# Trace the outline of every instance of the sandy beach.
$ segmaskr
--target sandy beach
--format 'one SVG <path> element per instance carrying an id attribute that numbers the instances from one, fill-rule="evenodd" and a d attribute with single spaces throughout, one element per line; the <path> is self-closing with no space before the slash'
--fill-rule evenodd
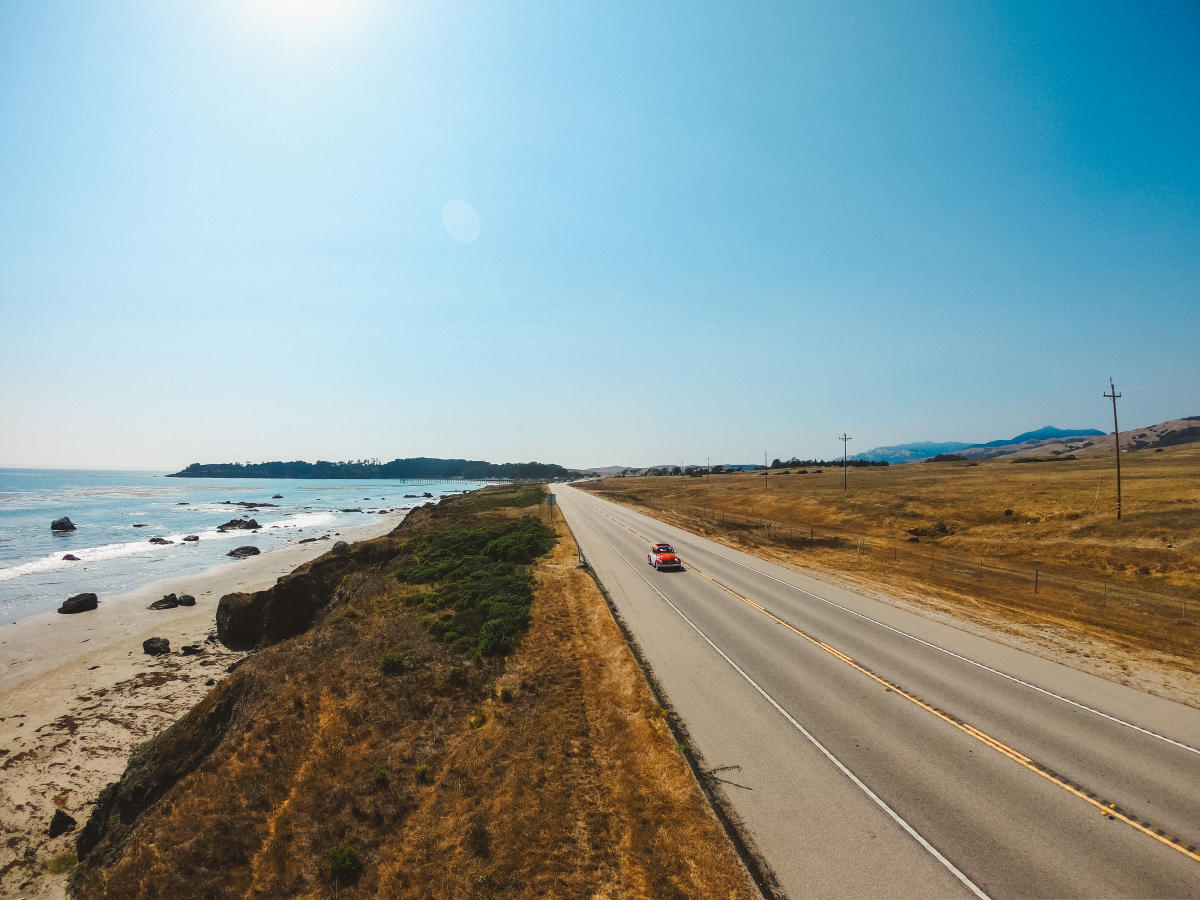
<path id="1" fill-rule="evenodd" d="M 101 596 L 98 610 L 72 615 L 41 613 L 0 628 L 0 871 L 0 896 L 52 899 L 65 896 L 65 874 L 51 875 L 50 868 L 66 868 L 73 857 L 74 830 L 50 839 L 48 830 L 56 810 L 62 810 L 82 827 L 100 790 L 123 771 L 131 749 L 176 720 L 226 674 L 228 666 L 246 654 L 227 650 L 215 638 L 215 612 L 220 598 L 229 592 L 262 590 L 298 566 L 327 552 L 335 540 L 362 541 L 388 533 L 404 518 L 399 512 L 368 525 L 343 529 L 328 540 L 292 545 L 192 575 L 161 580 L 119 596 Z M 146 607 L 168 593 L 194 595 L 196 606 L 154 611 Z M 153 657 L 143 653 L 142 642 L 151 636 L 169 639 L 171 654 Z M 186 644 L 200 644 L 202 653 L 184 656 L 179 650 Z"/>

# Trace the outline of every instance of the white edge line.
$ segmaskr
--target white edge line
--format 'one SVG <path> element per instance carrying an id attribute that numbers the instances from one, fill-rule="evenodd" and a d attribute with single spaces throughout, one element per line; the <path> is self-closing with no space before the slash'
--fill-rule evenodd
<path id="1" fill-rule="evenodd" d="M 1002 671 L 915 636 L 800 587 L 694 542 L 686 538 L 676 543 L 688 544 L 697 549 L 758 574 L 786 587 L 818 600 L 832 607 L 937 651 L 1074 707 L 1189 752 L 1200 755 L 1200 750 L 1189 745 L 1066 697 Z M 687 534 L 685 530 L 675 527 L 677 531 Z"/>
<path id="2" fill-rule="evenodd" d="M 605 537 L 589 525 L 589 528 L 657 594 L 724 660 L 846 777 L 980 900 L 991 900 L 987 895 L 838 759 L 812 734 L 790 714 L 748 674 L 741 668 L 665 595 Z"/>

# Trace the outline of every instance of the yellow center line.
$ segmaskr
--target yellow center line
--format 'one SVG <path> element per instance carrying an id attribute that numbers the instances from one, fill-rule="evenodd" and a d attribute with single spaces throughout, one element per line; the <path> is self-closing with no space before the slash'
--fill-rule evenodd
<path id="1" fill-rule="evenodd" d="M 730 588 L 692 563 L 688 563 L 687 568 L 790 631 L 915 705 L 1094 807 L 1110 819 L 1120 821 L 1196 862 L 1200 862 L 1200 855 L 1194 847 L 1186 846 L 1183 841 L 1132 817 L 1114 803 L 1106 803 L 1070 783 L 1018 751 L 978 728 L 942 712 L 891 682 L 877 675 L 834 647 L 812 636 L 776 615 L 760 604 Z M 644 540 L 650 540 L 629 526 L 618 522 L 626 530 Z"/>

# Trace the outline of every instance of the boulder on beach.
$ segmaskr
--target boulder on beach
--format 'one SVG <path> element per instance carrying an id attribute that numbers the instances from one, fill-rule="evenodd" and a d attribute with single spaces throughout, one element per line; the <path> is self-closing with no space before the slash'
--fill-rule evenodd
<path id="1" fill-rule="evenodd" d="M 183 538 L 183 542 L 197 542 L 201 539 L 196 535 L 188 535 Z"/>
<path id="2" fill-rule="evenodd" d="M 246 519 L 233 519 L 217 527 L 217 531 L 223 533 L 228 530 L 255 530 L 261 527 L 255 519 Z"/>
<path id="3" fill-rule="evenodd" d="M 173 541 L 160 537 L 156 537 L 149 539 L 149 543 L 159 545 L 170 545 L 174 543 Z"/>
<path id="4" fill-rule="evenodd" d="M 239 559 L 259 554 L 261 551 L 256 546 L 246 545 L 227 552 L 227 556 Z"/>
<path id="5" fill-rule="evenodd" d="M 184 594 L 177 597 L 178 606 L 190 607 L 196 605 L 196 601 L 195 596 Z"/>
<path id="6" fill-rule="evenodd" d="M 151 610 L 162 610 L 176 608 L 179 604 L 178 598 L 173 592 L 162 597 L 161 599 L 150 604 L 147 608 Z"/>
<path id="7" fill-rule="evenodd" d="M 75 595 L 64 601 L 57 611 L 63 614 L 73 614 L 97 609 L 98 603 L 98 599 L 95 593 L 88 592 Z"/>
<path id="8" fill-rule="evenodd" d="M 203 653 L 203 647 L 199 644 L 189 644 L 181 647 L 181 654 L 186 656 L 191 655 L 197 655 Z"/>
<path id="9" fill-rule="evenodd" d="M 161 637 L 153 637 L 143 641 L 143 650 L 145 654 L 155 656 L 169 654 L 170 650 L 169 640 Z"/>
<path id="10" fill-rule="evenodd" d="M 50 526 L 52 531 L 59 531 L 63 532 L 76 530 L 77 526 L 72 522 L 70 518 L 65 516 L 53 521 Z"/>
<path id="11" fill-rule="evenodd" d="M 62 558 L 63 561 L 80 561 L 80 558 L 73 554 L 67 553 Z"/>
<path id="12" fill-rule="evenodd" d="M 56 809 L 49 826 L 48 832 L 49 838 L 55 838 L 62 834 L 72 831 L 76 828 L 77 823 L 75 819 L 60 809 Z"/>

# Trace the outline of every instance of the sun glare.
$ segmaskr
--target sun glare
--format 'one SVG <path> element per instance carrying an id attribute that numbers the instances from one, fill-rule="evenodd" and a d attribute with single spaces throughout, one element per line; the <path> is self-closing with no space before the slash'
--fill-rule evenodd
<path id="1" fill-rule="evenodd" d="M 337 34 L 346 30 L 361 22 L 374 4 L 374 0 L 249 0 L 246 6 L 256 23 L 263 27 L 277 30 L 296 39 L 307 41 Z"/>

